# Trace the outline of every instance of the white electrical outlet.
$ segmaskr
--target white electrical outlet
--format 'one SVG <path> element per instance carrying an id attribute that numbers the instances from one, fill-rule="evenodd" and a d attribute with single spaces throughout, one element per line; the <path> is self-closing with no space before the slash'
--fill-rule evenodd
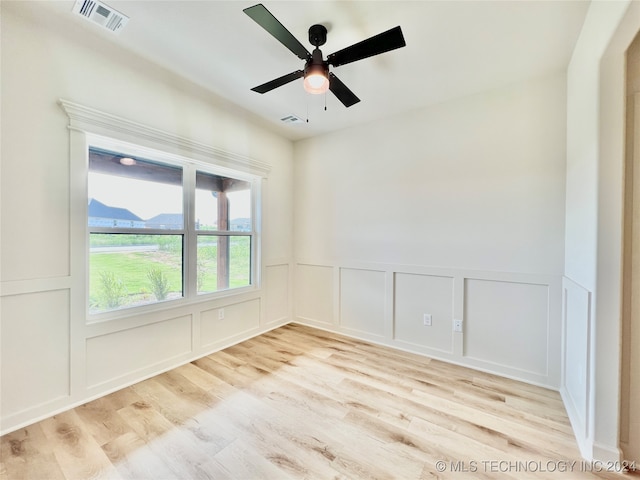
<path id="1" fill-rule="evenodd" d="M 432 315 L 430 314 L 425 313 L 424 315 L 423 313 L 423 325 L 426 326 L 431 326 L 432 324 Z"/>
<path id="2" fill-rule="evenodd" d="M 225 315 L 224 308 L 220 308 L 218 311 L 218 318 L 219 320 L 223 320 L 225 317 Z"/>
<path id="3" fill-rule="evenodd" d="M 462 320 L 454 319 L 453 322 L 453 331 L 456 332 L 462 332 L 463 330 L 463 322 Z"/>

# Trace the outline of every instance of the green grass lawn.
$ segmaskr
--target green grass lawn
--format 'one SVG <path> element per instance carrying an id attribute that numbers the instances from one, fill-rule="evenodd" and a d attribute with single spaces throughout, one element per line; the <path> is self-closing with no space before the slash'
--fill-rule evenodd
<path id="1" fill-rule="evenodd" d="M 146 273 L 153 268 L 160 268 L 168 278 L 171 291 L 182 291 L 182 281 L 181 260 L 179 255 L 173 255 L 166 252 L 135 252 L 126 254 L 118 253 L 103 253 L 91 255 L 90 266 L 91 275 L 90 277 L 91 293 L 94 293 L 94 287 L 98 287 L 100 283 L 100 271 L 111 271 L 123 282 L 128 293 L 133 294 L 150 292 L 149 283 Z"/>
<path id="2" fill-rule="evenodd" d="M 153 286 L 147 272 L 158 268 L 167 280 L 169 293 L 167 299 L 181 297 L 183 292 L 182 277 L 182 253 L 177 242 L 171 241 L 170 248 L 155 251 L 131 252 L 98 252 L 90 254 L 90 310 L 94 313 L 113 309 L 108 304 L 108 298 L 115 298 L 119 307 L 123 307 L 156 302 Z M 198 293 L 208 293 L 217 291 L 217 244 L 214 237 L 209 238 L 204 237 L 198 249 Z M 230 239 L 230 271 L 229 288 L 235 288 L 250 285 L 250 237 L 238 237 Z M 91 246 L 114 246 L 103 238 L 96 243 L 92 238 Z M 115 245 L 128 245 L 123 235 L 116 239 Z M 135 237 L 129 245 L 140 245 L 139 236 L 129 236 Z M 111 275 L 112 283 L 105 282 L 104 273 Z"/>
<path id="3" fill-rule="evenodd" d="M 250 285 L 250 237 L 239 237 L 230 239 L 229 252 L 229 259 L 230 263 L 229 272 L 229 288 L 235 288 Z M 217 291 L 217 245 L 202 244 L 198 246 L 198 267 L 199 281 L 198 289 L 199 293 L 207 293 Z"/>

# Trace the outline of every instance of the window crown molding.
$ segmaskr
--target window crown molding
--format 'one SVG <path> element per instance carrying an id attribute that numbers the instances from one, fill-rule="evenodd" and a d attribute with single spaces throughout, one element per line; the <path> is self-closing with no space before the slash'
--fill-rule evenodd
<path id="1" fill-rule="evenodd" d="M 179 155 L 195 157 L 199 160 L 205 161 L 215 159 L 217 165 L 226 166 L 239 169 L 247 172 L 266 177 L 272 168 L 269 164 L 244 156 L 225 151 L 221 149 L 151 127 L 108 113 L 63 99 L 59 99 L 59 103 L 69 118 L 69 129 L 128 140 L 133 137 L 139 142 L 143 140 L 154 148 L 169 148 Z"/>

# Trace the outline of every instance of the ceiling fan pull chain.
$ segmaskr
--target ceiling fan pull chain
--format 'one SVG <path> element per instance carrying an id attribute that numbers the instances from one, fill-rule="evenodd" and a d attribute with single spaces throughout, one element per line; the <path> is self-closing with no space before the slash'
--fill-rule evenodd
<path id="1" fill-rule="evenodd" d="M 324 111 L 327 111 L 327 94 L 325 91 L 324 98 Z"/>

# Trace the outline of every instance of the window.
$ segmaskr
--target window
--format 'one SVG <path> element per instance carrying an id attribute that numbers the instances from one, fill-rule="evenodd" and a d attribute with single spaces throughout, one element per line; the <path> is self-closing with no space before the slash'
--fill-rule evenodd
<path id="1" fill-rule="evenodd" d="M 250 182 L 196 171 L 195 212 L 197 236 L 197 290 L 199 294 L 251 285 L 251 269 L 249 252 L 251 252 L 251 195 Z"/>
<path id="2" fill-rule="evenodd" d="M 193 163 L 183 159 L 165 159 L 161 153 L 145 152 L 144 156 L 131 154 L 127 149 L 106 149 L 91 145 L 89 152 L 88 192 L 89 272 L 89 312 L 93 314 L 175 300 L 192 299 L 222 291 L 254 286 L 256 240 L 254 210 L 255 178 L 241 173 Z"/>

